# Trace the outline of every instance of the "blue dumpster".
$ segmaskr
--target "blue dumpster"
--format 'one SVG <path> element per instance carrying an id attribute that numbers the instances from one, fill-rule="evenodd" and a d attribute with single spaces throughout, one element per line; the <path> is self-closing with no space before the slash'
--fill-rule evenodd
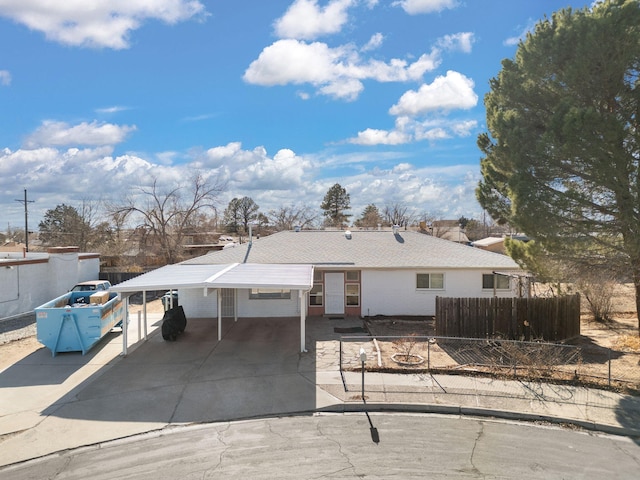
<path id="1" fill-rule="evenodd" d="M 122 324 L 125 314 L 123 302 L 116 293 L 102 292 L 91 294 L 93 292 L 69 292 L 36 308 L 37 340 L 51 350 L 53 357 L 59 352 L 69 352 L 80 351 L 83 355 L 90 349 L 113 328 Z"/>

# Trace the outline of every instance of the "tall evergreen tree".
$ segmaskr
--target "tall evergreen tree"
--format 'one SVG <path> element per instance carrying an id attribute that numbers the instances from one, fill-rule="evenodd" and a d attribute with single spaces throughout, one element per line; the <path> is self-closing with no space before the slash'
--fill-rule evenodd
<path id="1" fill-rule="evenodd" d="M 565 9 L 540 22 L 519 46 L 514 59 L 503 60 L 500 74 L 490 82 L 491 91 L 485 97 L 488 132 L 479 136 L 478 144 L 484 155 L 481 164 L 482 179 L 476 193 L 481 205 L 497 220 L 509 223 L 536 240 L 538 246 L 552 256 L 574 264 L 614 266 L 620 271 L 632 275 L 636 290 L 636 306 L 640 313 L 640 2 L 636 0 L 606 0 L 581 10 Z"/>
<path id="2" fill-rule="evenodd" d="M 359 217 L 355 222 L 356 227 L 370 228 L 377 228 L 377 226 L 383 224 L 383 218 L 375 204 L 371 204 L 366 206 L 360 218 Z"/>
<path id="3" fill-rule="evenodd" d="M 321 208 L 325 217 L 325 222 L 328 226 L 341 227 L 345 225 L 351 215 L 345 212 L 350 209 L 350 196 L 340 184 L 336 183 L 328 190 L 321 205 Z"/>

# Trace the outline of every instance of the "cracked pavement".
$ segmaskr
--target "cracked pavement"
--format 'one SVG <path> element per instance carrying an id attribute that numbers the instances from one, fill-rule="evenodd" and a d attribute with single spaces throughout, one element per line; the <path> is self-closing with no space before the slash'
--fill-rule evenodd
<path id="1" fill-rule="evenodd" d="M 256 479 L 319 479 L 506 478 L 548 479 L 553 478 L 635 478 L 640 467 L 640 446 L 629 439 L 546 425 L 537 425 L 491 419 L 423 414 L 371 414 L 372 421 L 380 433 L 380 444 L 373 443 L 369 434 L 369 424 L 364 413 L 321 414 L 263 419 L 182 427 L 68 451 L 0 469 L 0 474 L 16 480 L 31 478 L 100 479 L 122 478 L 187 479 L 249 478 Z"/>

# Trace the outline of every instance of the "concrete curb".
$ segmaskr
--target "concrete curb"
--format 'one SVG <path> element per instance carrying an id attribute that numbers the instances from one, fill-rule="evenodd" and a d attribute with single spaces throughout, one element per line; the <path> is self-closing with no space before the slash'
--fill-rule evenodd
<path id="1" fill-rule="evenodd" d="M 491 417 L 507 420 L 527 422 L 545 422 L 560 425 L 566 424 L 575 426 L 586 430 L 599 432 L 619 436 L 623 436 L 635 438 L 640 438 L 640 428 L 630 428 L 604 424 L 592 421 L 548 415 L 517 412 L 476 407 L 468 407 L 456 405 L 405 404 L 397 404 L 367 403 L 365 408 L 362 404 L 347 403 L 319 409 L 318 412 L 333 412 L 337 413 L 360 412 L 368 411 L 370 413 L 374 412 L 423 413 L 481 417 Z"/>

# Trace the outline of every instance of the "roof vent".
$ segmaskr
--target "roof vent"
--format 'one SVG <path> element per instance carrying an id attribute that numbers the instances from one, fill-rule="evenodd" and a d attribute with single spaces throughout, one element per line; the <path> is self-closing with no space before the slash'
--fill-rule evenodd
<path id="1" fill-rule="evenodd" d="M 350 239 L 352 238 L 352 234 L 350 230 L 346 230 L 344 233 L 346 239 Z"/>

